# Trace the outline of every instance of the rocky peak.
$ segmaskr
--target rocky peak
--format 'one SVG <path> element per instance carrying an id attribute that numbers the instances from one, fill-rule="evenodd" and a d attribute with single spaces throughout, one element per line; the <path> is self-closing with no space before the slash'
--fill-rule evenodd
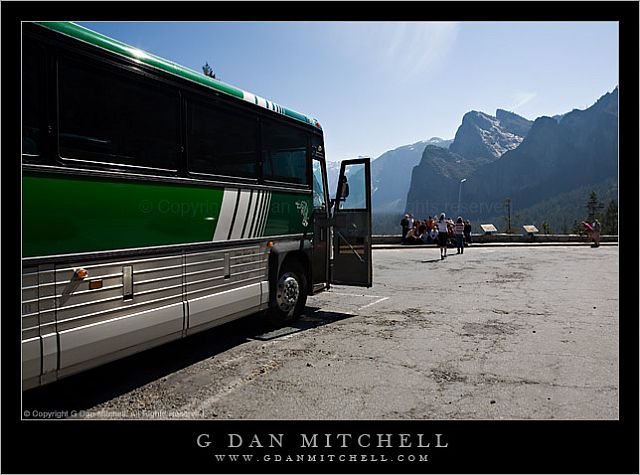
<path id="1" fill-rule="evenodd" d="M 524 138 L 528 133 L 532 126 L 533 122 L 519 115 L 512 112 L 497 108 L 496 115 L 501 127 L 507 131 Z"/>
<path id="2" fill-rule="evenodd" d="M 512 132 L 503 127 L 499 119 L 479 111 L 470 111 L 464 115 L 461 125 L 456 133 L 454 140 L 450 147 L 451 151 L 471 160 L 481 158 L 496 160 L 507 151 L 514 149 L 522 142 L 523 137 Z M 501 113 L 507 119 L 509 124 L 513 121 L 511 117 Z"/>

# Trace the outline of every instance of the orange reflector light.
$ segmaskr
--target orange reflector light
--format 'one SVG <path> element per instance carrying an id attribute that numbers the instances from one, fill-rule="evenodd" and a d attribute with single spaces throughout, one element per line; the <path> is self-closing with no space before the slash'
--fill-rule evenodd
<path id="1" fill-rule="evenodd" d="M 75 270 L 75 274 L 76 278 L 81 280 L 86 278 L 88 275 L 88 271 L 82 268 Z"/>
<path id="2" fill-rule="evenodd" d="M 272 241 L 268 241 L 270 242 L 267 242 L 267 246 L 268 248 L 272 248 L 274 244 Z"/>
<path id="3" fill-rule="evenodd" d="M 103 280 L 101 279 L 97 280 L 93 280 L 89 282 L 89 289 L 93 290 L 102 288 L 103 286 Z"/>

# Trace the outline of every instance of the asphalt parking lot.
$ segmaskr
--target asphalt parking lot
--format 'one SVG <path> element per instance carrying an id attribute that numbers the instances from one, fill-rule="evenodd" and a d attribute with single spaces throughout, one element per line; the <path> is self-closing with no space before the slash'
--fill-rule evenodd
<path id="1" fill-rule="evenodd" d="M 470 247 L 460 256 L 449 248 L 449 257 L 441 262 L 437 248 L 374 249 L 374 286 L 368 289 L 340 286 L 308 299 L 305 316 L 290 328 L 272 329 L 253 316 L 24 394 L 23 409 L 35 411 L 59 410 L 71 417 L 106 419 L 441 419 L 618 419 L 619 353 L 618 246 L 594 248 L 586 246 L 534 246 Z"/>

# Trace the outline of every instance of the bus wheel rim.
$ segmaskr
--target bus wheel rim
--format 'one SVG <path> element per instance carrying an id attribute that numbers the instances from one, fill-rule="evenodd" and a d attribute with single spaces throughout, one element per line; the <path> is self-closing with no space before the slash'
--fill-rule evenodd
<path id="1" fill-rule="evenodd" d="M 288 312 L 293 308 L 294 308 L 298 300 L 300 293 L 300 287 L 298 282 L 294 275 L 290 273 L 287 273 L 282 276 L 278 282 L 276 298 L 277 304 L 281 311 Z"/>

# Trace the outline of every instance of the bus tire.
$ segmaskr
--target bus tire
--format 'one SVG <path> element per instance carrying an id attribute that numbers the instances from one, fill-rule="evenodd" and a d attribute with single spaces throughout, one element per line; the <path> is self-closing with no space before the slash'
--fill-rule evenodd
<path id="1" fill-rule="evenodd" d="M 306 304 L 307 294 L 307 284 L 304 271 L 302 266 L 297 260 L 291 259 L 285 261 L 281 267 L 274 289 L 274 296 L 268 314 L 268 320 L 275 325 L 281 325 L 285 323 L 299 318 Z"/>

